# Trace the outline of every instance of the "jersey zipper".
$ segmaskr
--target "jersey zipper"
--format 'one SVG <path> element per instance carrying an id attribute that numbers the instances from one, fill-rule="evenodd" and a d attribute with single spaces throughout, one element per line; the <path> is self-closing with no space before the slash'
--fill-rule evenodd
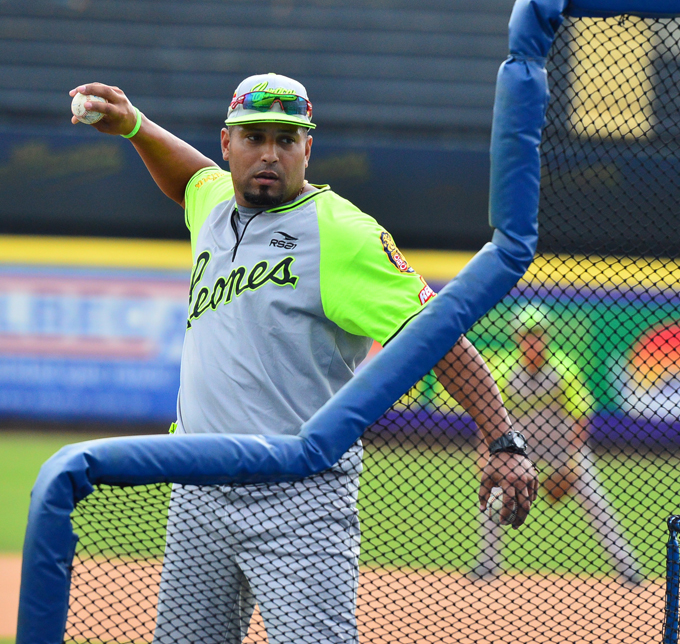
<path id="1" fill-rule="evenodd" d="M 236 218 L 238 215 L 238 210 L 235 206 L 231 216 L 231 225 L 235 235 L 236 242 L 233 248 L 232 258 L 232 262 L 234 262 L 238 248 L 245 235 L 247 229 L 250 224 L 257 216 L 261 214 L 266 211 L 260 211 L 254 214 L 245 224 L 241 233 L 240 238 L 238 234 L 238 229 L 236 223 Z"/>

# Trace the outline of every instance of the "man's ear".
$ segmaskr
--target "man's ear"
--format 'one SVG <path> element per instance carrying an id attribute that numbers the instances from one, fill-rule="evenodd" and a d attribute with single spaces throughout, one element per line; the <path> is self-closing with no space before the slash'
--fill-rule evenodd
<path id="1" fill-rule="evenodd" d="M 223 128 L 221 131 L 221 146 L 223 159 L 228 162 L 229 154 L 230 134 L 228 128 Z"/>
<path id="2" fill-rule="evenodd" d="M 311 153 L 312 143 L 313 143 L 313 139 L 311 135 L 307 135 L 307 137 L 305 143 L 305 168 L 309 167 L 308 166 Z"/>

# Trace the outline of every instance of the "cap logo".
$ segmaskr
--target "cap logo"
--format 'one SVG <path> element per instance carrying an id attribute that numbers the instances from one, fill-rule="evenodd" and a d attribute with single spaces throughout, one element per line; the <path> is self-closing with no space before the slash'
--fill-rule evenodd
<path id="1" fill-rule="evenodd" d="M 266 91 L 267 93 L 274 94 L 286 95 L 295 94 L 294 90 L 283 88 L 272 88 L 268 89 L 268 81 L 263 81 L 259 83 L 252 87 L 251 92 L 262 91 Z"/>

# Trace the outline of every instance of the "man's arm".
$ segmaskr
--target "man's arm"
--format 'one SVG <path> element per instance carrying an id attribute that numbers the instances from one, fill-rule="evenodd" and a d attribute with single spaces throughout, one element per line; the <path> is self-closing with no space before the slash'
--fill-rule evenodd
<path id="1" fill-rule="evenodd" d="M 493 440 L 500 437 L 512 428 L 510 419 L 495 381 L 485 362 L 474 346 L 465 336 L 461 336 L 456 345 L 438 364 L 434 370 L 440 382 L 454 399 L 461 404 L 477 424 L 487 445 Z M 530 460 L 524 456 L 503 452 L 490 456 L 483 471 L 479 496 L 481 511 L 485 511 L 491 488 L 502 487 L 504 492 L 504 507 L 500 515 L 505 518 L 511 514 L 514 502 L 517 507 L 517 514 L 512 526 L 516 528 L 523 524 L 537 495 L 538 483 L 537 474 Z"/>
<path id="2" fill-rule="evenodd" d="M 199 169 L 217 165 L 197 150 L 150 120 L 146 116 L 142 116 L 142 124 L 139 130 L 130 140 L 144 162 L 152 177 L 164 194 L 183 206 L 185 187 L 190 179 Z M 98 122 L 91 126 L 101 132 L 113 135 L 129 134 L 136 125 L 136 111 L 127 97 L 119 88 L 97 83 L 90 83 L 71 90 L 69 94 L 73 97 L 77 92 L 99 96 L 106 99 L 108 103 L 85 104 L 86 109 L 92 108 L 103 113 L 104 117 Z M 75 116 L 71 118 L 74 124 L 79 123 Z"/>

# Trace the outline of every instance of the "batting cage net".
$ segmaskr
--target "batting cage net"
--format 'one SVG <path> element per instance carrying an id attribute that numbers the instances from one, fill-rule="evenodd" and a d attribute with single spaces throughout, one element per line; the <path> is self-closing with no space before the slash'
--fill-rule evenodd
<path id="1" fill-rule="evenodd" d="M 360 641 L 374 643 L 659 642 L 664 614 L 665 518 L 677 509 L 680 431 L 680 272 L 679 268 L 680 130 L 680 21 L 625 17 L 608 19 L 567 18 L 559 32 L 548 65 L 551 99 L 542 147 L 543 164 L 539 252 L 527 276 L 468 335 L 492 370 L 516 426 L 525 432 L 542 481 L 539 496 L 526 524 L 518 530 L 498 526 L 477 510 L 478 474 L 487 456 L 474 424 L 453 399 L 445 376 L 428 375 L 386 413 L 348 454 L 331 470 L 297 483 L 204 487 L 158 485 L 122 487 L 100 486 L 78 505 L 72 519 L 79 540 L 73 567 L 66 641 L 194 643 L 254 642 L 319 644 L 355 641 L 354 614 Z"/>

